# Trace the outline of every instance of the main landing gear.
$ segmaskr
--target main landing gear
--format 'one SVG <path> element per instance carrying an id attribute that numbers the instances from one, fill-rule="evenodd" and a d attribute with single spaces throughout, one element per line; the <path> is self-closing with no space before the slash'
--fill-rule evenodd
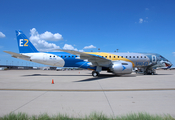
<path id="1" fill-rule="evenodd" d="M 102 68 L 103 67 L 98 66 L 97 65 L 96 70 L 93 71 L 92 74 L 93 77 L 98 77 L 100 72 L 101 72 Z"/>
<path id="2" fill-rule="evenodd" d="M 99 76 L 99 72 L 95 71 L 93 71 L 92 74 L 93 77 L 98 77 Z"/>

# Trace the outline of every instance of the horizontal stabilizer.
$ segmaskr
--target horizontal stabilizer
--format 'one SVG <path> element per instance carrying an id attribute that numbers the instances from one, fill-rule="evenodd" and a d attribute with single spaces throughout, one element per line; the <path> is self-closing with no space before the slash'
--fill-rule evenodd
<path id="1" fill-rule="evenodd" d="M 19 58 L 31 59 L 29 58 L 31 57 L 24 55 L 20 54 L 8 51 L 2 51 L 4 52 L 12 55 L 12 57 Z"/>

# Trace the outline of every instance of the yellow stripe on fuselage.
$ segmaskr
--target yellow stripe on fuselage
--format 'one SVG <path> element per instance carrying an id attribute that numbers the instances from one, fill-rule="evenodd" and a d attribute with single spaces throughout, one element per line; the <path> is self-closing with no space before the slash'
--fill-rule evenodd
<path id="1" fill-rule="evenodd" d="M 110 61 L 115 61 L 120 60 L 130 62 L 132 63 L 133 67 L 135 66 L 133 62 L 130 60 L 121 56 L 116 55 L 114 54 L 102 52 L 86 52 L 84 53 L 90 54 L 99 55 L 105 57 L 107 59 L 112 60 Z"/>

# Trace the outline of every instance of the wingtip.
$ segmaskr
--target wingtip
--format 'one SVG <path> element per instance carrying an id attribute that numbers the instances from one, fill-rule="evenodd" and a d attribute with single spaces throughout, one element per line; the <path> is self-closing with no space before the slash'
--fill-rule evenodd
<path id="1" fill-rule="evenodd" d="M 6 53 L 9 51 L 2 51 Z"/>

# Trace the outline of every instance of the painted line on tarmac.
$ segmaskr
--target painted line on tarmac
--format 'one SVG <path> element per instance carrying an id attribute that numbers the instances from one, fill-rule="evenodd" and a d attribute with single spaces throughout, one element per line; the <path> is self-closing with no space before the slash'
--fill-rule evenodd
<path id="1" fill-rule="evenodd" d="M 110 91 L 155 91 L 170 90 L 175 90 L 175 88 L 157 88 L 143 89 L 7 89 L 3 88 L 5 89 L 0 89 L 0 91 L 51 91 L 66 92 L 95 92 Z"/>

